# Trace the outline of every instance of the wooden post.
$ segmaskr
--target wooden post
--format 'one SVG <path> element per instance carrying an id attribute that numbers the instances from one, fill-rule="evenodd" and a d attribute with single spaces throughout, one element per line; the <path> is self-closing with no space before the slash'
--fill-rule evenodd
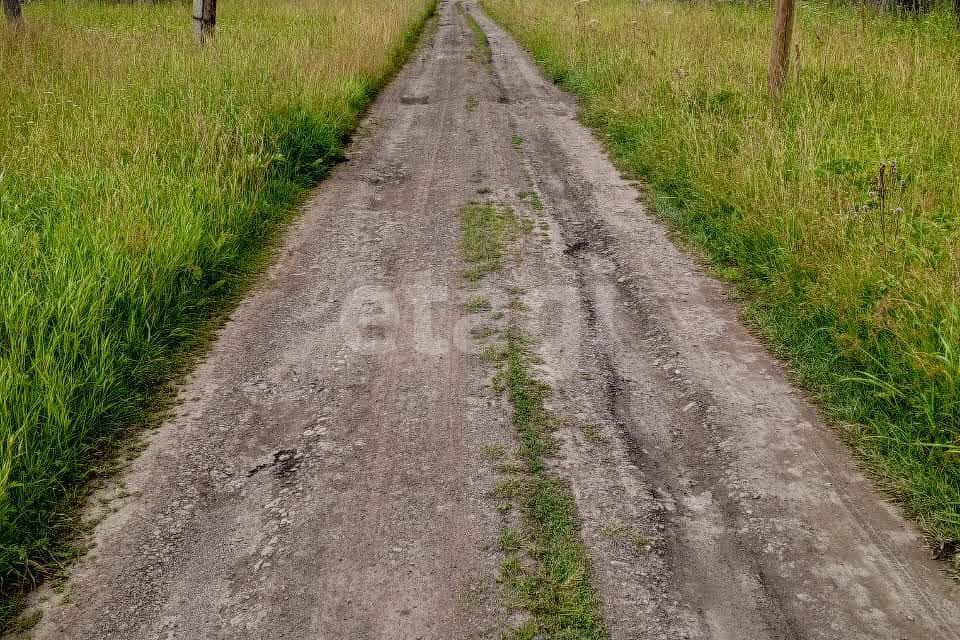
<path id="1" fill-rule="evenodd" d="M 788 70 L 795 9 L 794 0 L 777 0 L 768 77 L 769 92 L 772 97 L 777 97 L 781 95 Z"/>
<path id="2" fill-rule="evenodd" d="M 216 0 L 194 0 L 193 18 L 195 26 L 195 35 L 198 43 L 202 44 L 209 38 L 213 36 L 216 20 Z"/>
<path id="3" fill-rule="evenodd" d="M 4 13 L 9 24 L 15 27 L 19 27 L 22 23 L 22 17 L 21 0 L 2 0 L 3 4 Z"/>

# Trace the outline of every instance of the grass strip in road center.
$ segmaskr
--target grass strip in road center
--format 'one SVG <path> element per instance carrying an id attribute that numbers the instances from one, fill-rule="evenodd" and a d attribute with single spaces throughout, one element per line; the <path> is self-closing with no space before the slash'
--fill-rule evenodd
<path id="1" fill-rule="evenodd" d="M 480 26 L 472 15 L 466 14 L 467 21 L 473 33 L 475 46 L 480 53 L 482 62 L 489 65 L 492 61 L 492 50 L 487 35 Z"/>
<path id="2" fill-rule="evenodd" d="M 530 350 L 530 340 L 516 328 L 507 330 L 505 367 L 501 372 L 500 381 L 513 408 L 513 422 L 520 439 L 519 456 L 525 468 L 510 485 L 513 499 L 521 506 L 523 526 L 519 536 L 501 535 L 501 545 L 506 555 L 502 565 L 503 579 L 514 595 L 533 617 L 510 636 L 518 640 L 531 640 L 535 638 L 607 639 L 607 633 L 601 617 L 599 596 L 591 583 L 589 556 L 581 539 L 580 525 L 574 498 L 567 484 L 547 471 L 544 459 L 557 449 L 551 434 L 552 421 L 543 404 L 550 388 L 536 377 L 533 368 L 535 357 Z M 535 561 L 535 569 L 527 568 L 522 560 L 524 552 Z"/>
<path id="3" fill-rule="evenodd" d="M 519 438 L 518 465 L 509 466 L 509 477 L 500 482 L 495 493 L 502 509 L 510 509 L 515 502 L 521 509 L 520 529 L 504 527 L 500 535 L 500 546 L 505 556 L 501 568 L 502 579 L 517 605 L 530 614 L 529 619 L 506 636 L 514 640 L 530 640 L 537 638 L 598 640 L 608 637 L 600 613 L 600 600 L 591 582 L 589 557 L 582 541 L 576 505 L 570 488 L 546 469 L 546 458 L 556 450 L 551 418 L 544 405 L 550 387 L 537 379 L 534 370 L 536 357 L 531 348 L 532 342 L 520 328 L 524 307 L 519 289 L 508 288 L 510 314 L 505 330 L 482 330 L 475 335 L 499 339 L 499 344 L 487 344 L 482 353 L 491 355 L 482 359 L 496 363 L 499 369 L 494 381 L 495 389 L 505 392 L 513 410 L 512 419 Z M 470 266 L 464 276 L 474 285 L 488 275 L 502 270 L 510 241 L 528 228 L 509 207 L 472 203 L 462 209 L 463 245 L 466 260 Z M 490 317 L 504 317 L 503 311 L 491 311 Z"/>

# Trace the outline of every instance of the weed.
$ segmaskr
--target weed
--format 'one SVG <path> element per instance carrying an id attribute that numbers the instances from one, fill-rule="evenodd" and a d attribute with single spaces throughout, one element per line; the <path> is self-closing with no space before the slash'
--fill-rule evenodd
<path id="1" fill-rule="evenodd" d="M 464 305 L 465 308 L 468 313 L 476 313 L 491 309 L 490 299 L 483 295 L 474 295 L 467 299 Z"/>
<path id="2" fill-rule="evenodd" d="M 481 451 L 482 456 L 486 459 L 494 462 L 502 460 L 506 454 L 506 448 L 502 445 L 485 445 Z"/>
<path id="3" fill-rule="evenodd" d="M 479 99 L 475 96 L 472 95 L 467 97 L 465 104 L 465 107 L 468 112 L 472 112 L 476 110 L 479 105 Z"/>
<path id="4" fill-rule="evenodd" d="M 514 235 L 516 227 L 516 219 L 511 208 L 498 208 L 494 205 L 471 203 L 461 210 L 463 222 L 463 246 L 466 260 L 470 266 L 465 275 L 468 280 L 475 282 L 487 275 L 502 269 L 507 240 Z"/>
<path id="5" fill-rule="evenodd" d="M 511 139 L 511 146 L 518 151 L 522 149 L 523 143 L 523 139 L 520 135 L 514 134 Z"/>
<path id="6" fill-rule="evenodd" d="M 472 31 L 474 40 L 474 44 L 476 48 L 481 56 L 481 60 L 484 64 L 488 65 L 492 63 L 492 51 L 486 34 L 477 22 L 473 16 L 468 13 L 466 19 Z"/>
<path id="7" fill-rule="evenodd" d="M 522 543 L 522 534 L 518 529 L 511 527 L 505 527 L 500 530 L 498 538 L 498 543 L 501 551 L 508 552 L 518 551 L 521 547 Z"/>
<path id="8" fill-rule="evenodd" d="M 43 611 L 38 609 L 29 614 L 25 614 L 14 620 L 10 626 L 10 631 L 14 633 L 25 633 L 35 626 L 42 619 Z"/>
<path id="9" fill-rule="evenodd" d="M 520 474 L 524 472 L 524 467 L 514 461 L 505 461 L 497 465 L 496 470 L 499 473 L 509 475 Z"/>
<path id="10" fill-rule="evenodd" d="M 629 526 L 621 521 L 615 521 L 605 525 L 602 530 L 607 537 L 621 544 L 625 544 L 634 550 L 640 553 L 648 553 L 653 547 L 655 540 L 639 530 Z"/>
<path id="11" fill-rule="evenodd" d="M 508 354 L 506 345 L 502 343 L 492 343 L 484 346 L 479 353 L 479 357 L 481 361 L 487 364 L 494 364 L 504 362 L 507 358 Z"/>
<path id="12" fill-rule="evenodd" d="M 527 192 L 519 192 L 517 195 L 520 200 L 529 203 L 533 209 L 539 211 L 545 209 L 541 198 L 538 192 L 534 191 L 529 191 Z"/>
<path id="13" fill-rule="evenodd" d="M 514 500 L 520 496 L 522 492 L 522 485 L 519 479 L 513 478 L 508 478 L 498 482 L 492 493 L 493 497 L 500 500 Z"/>
<path id="14" fill-rule="evenodd" d="M 582 429 L 584 435 L 588 441 L 596 445 L 607 445 L 608 441 L 602 429 L 599 425 L 585 425 Z"/>
<path id="15" fill-rule="evenodd" d="M 0 622 L 2 622 L 2 629 L 5 631 L 13 631 L 17 620 L 22 615 L 27 604 L 25 596 L 18 591 L 14 591 L 2 600 L 0 600 Z"/>
<path id="16" fill-rule="evenodd" d="M 518 297 L 514 297 L 509 300 L 507 307 L 511 311 L 517 313 L 522 313 L 528 310 L 528 306 L 524 303 L 522 299 Z"/>

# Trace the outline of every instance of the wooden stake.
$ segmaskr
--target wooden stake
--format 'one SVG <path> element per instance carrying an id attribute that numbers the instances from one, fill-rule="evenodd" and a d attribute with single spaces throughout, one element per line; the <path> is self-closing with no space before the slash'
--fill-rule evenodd
<path id="1" fill-rule="evenodd" d="M 209 38 L 213 36 L 216 22 L 216 0 L 194 0 L 193 18 L 195 26 L 195 36 L 198 43 L 202 44 Z"/>
<path id="2" fill-rule="evenodd" d="M 9 24 L 17 27 L 22 24 L 22 17 L 21 0 L 3 0 L 3 5 L 4 13 Z"/>
<path id="3" fill-rule="evenodd" d="M 788 70 L 795 9 L 794 0 L 777 0 L 777 6 L 773 30 L 773 36 L 768 77 L 769 92 L 772 97 L 779 97 L 782 93 Z"/>

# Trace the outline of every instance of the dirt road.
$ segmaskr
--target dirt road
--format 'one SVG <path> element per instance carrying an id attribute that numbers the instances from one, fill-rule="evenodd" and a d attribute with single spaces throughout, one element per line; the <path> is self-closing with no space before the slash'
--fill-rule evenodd
<path id="1" fill-rule="evenodd" d="M 918 535 L 855 469 L 852 459 L 770 356 L 741 325 L 724 289 L 673 245 L 575 117 L 576 105 L 542 78 L 526 55 L 469 0 L 459 6 L 444 0 L 425 46 L 379 98 L 343 163 L 317 190 L 287 234 L 276 262 L 234 315 L 180 393 L 182 402 L 128 469 L 94 535 L 95 549 L 78 563 L 63 594 L 48 589 L 36 597 L 44 617 L 30 632 L 35 638 L 110 639 L 314 638 L 333 639 L 497 638 L 520 619 L 498 584 L 497 532 L 501 516 L 489 494 L 498 474 L 482 452 L 514 444 L 509 408 L 489 387 L 490 374 L 468 332 L 479 322 L 467 311 L 459 209 L 474 198 L 512 207 L 536 221 L 538 231 L 522 241 L 523 255 L 492 286 L 524 292 L 526 330 L 537 337 L 541 376 L 554 388 L 549 407 L 562 419 L 561 448 L 551 465 L 574 490 L 608 629 L 613 638 L 818 639 L 943 639 L 959 637 L 958 588 L 925 553 Z M 643 553 L 611 536 L 612 524 L 653 538 L 652 549 Z M 492 64 L 475 46 L 466 15 L 472 14 L 490 39 Z"/>

